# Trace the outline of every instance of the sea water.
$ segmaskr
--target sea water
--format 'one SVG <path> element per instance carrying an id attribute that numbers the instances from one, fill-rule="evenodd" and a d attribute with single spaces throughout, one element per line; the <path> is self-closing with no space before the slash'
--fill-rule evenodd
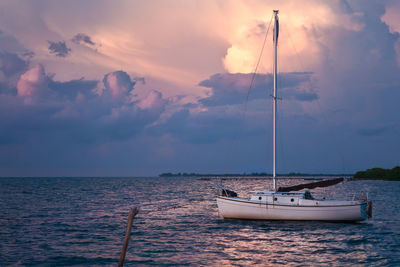
<path id="1" fill-rule="evenodd" d="M 192 177 L 118 178 L 0 178 L 0 266 L 116 266 L 120 255 L 130 208 L 139 207 L 140 211 L 133 221 L 132 232 L 125 261 L 125 266 L 172 265 L 215 266 L 228 265 L 255 265 L 370 266 L 400 266 L 400 182 L 376 181 L 359 181 L 345 182 L 331 187 L 312 190 L 316 197 L 343 199 L 352 199 L 356 192 L 368 192 L 369 198 L 373 200 L 373 219 L 359 223 L 351 223 L 260 221 L 227 220 L 219 217 L 215 199 L 217 184 L 214 180 L 200 181 Z M 245 197 L 254 190 L 270 189 L 272 180 L 248 180 L 223 180 L 224 185 Z M 281 179 L 279 185 L 290 185 L 306 182 L 302 180 Z"/>

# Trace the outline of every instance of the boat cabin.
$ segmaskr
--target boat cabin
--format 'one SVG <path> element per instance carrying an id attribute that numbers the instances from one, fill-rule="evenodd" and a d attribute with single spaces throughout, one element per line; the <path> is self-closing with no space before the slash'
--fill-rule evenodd
<path id="1" fill-rule="evenodd" d="M 255 201 L 265 203 L 275 204 L 292 205 L 296 205 L 301 204 L 298 202 L 304 202 L 301 200 L 314 200 L 314 198 L 311 193 L 311 192 L 307 190 L 305 191 L 294 191 L 286 192 L 264 191 L 256 191 L 252 196 L 249 201 Z"/>

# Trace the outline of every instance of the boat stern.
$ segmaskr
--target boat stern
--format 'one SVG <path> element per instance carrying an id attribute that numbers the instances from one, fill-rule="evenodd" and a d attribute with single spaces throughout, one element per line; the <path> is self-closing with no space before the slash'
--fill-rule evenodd
<path id="1" fill-rule="evenodd" d="M 364 220 L 372 217 L 372 202 L 373 201 L 369 200 L 361 203 L 360 208 L 361 215 Z"/>

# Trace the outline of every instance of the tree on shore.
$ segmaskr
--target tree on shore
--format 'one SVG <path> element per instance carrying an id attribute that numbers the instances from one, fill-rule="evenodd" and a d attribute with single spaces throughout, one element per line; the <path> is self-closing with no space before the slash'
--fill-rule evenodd
<path id="1" fill-rule="evenodd" d="M 392 181 L 396 180 L 400 181 L 400 165 L 395 167 L 391 169 L 375 168 L 368 169 L 364 171 L 359 171 L 354 174 L 354 178 L 363 179 L 368 179 L 375 180 L 373 179 L 388 180 L 392 180 Z"/>

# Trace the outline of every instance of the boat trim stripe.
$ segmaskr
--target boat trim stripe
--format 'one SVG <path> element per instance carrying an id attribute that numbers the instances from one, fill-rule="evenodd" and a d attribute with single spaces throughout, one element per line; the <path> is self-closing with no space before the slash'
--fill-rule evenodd
<path id="1" fill-rule="evenodd" d="M 317 206 L 299 205 L 288 205 L 280 204 L 262 203 L 260 201 L 260 203 L 249 201 L 244 201 L 236 199 L 229 198 L 217 196 L 219 197 L 216 197 L 223 200 L 234 201 L 249 204 L 253 204 L 258 205 L 262 204 L 263 205 L 276 206 L 295 207 L 300 207 L 315 208 L 334 207 L 354 206 L 360 206 L 366 203 L 363 202 L 359 204 L 340 205 L 325 205 Z"/>

